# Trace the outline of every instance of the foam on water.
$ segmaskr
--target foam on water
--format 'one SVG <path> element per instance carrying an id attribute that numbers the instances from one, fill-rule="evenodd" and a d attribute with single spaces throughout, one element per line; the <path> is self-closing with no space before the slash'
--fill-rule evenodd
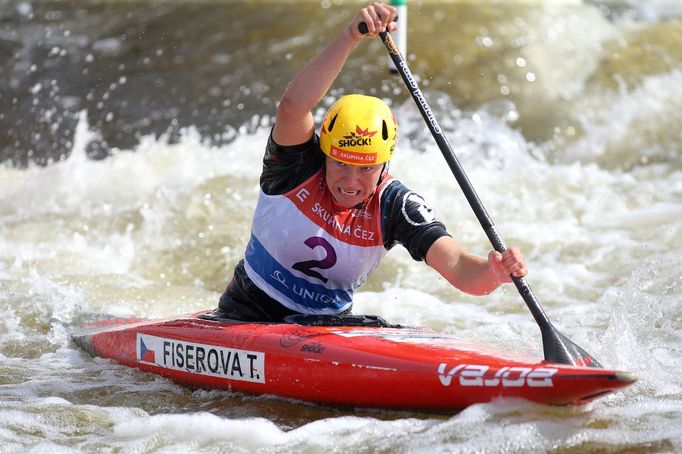
<path id="1" fill-rule="evenodd" d="M 162 378 L 87 356 L 68 341 L 72 329 L 92 320 L 113 317 L 161 317 L 212 307 L 246 244 L 268 130 L 259 116 L 220 136 L 233 142 L 215 148 L 190 127 L 174 138 L 146 136 L 132 150 L 122 149 L 100 162 L 86 158 L 88 144 L 106 134 L 91 127 L 81 112 L 70 150 L 55 150 L 70 158 L 45 167 L 18 169 L 0 166 L 0 437 L 7 452 L 159 451 L 166 452 L 318 452 L 324 450 L 405 452 L 682 451 L 682 334 L 682 283 L 679 254 L 682 249 L 682 194 L 679 38 L 680 1 L 529 1 L 531 8 L 505 8 L 498 1 L 482 23 L 473 15 L 471 34 L 444 33 L 439 46 L 413 40 L 411 50 L 432 57 L 409 59 L 425 77 L 426 94 L 472 182 L 508 245 L 519 245 L 527 256 L 530 282 L 554 325 L 607 366 L 637 373 L 641 380 L 629 389 L 581 408 L 551 408 L 513 400 L 473 406 L 451 417 L 394 412 L 338 410 L 271 398 L 188 390 Z M 378 314 L 395 323 L 426 326 L 470 340 L 541 357 L 539 330 L 513 286 L 480 298 L 461 294 L 397 246 L 356 296 L 355 311 Z M 395 107 L 402 134 L 391 172 L 424 196 L 453 234 L 468 250 L 484 256 L 490 247 L 411 101 Z M 42 58 L 40 51 L 12 38 L 7 43 L 23 48 L 12 74 L 18 81 L 28 77 L 26 99 L 45 102 L 44 117 L 22 116 L 25 125 L 45 126 L 44 139 L 58 128 L 57 105 L 78 105 L 55 75 L 29 70 L 29 50 Z M 306 58 L 322 35 L 315 33 L 291 41 L 271 40 L 268 52 L 286 51 Z M 125 41 L 97 34 L 91 48 L 100 58 L 121 58 Z M 104 95 L 116 98 L 121 87 L 142 86 L 117 77 Z M 24 0 L 14 8 L 26 20 L 42 9 Z M 28 41 L 44 40 L 43 23 L 29 24 Z M 387 82 L 382 91 L 396 96 L 403 91 L 400 83 Z M 212 55 L 211 64 L 234 62 L 230 53 Z M 452 85 L 471 88 L 454 95 L 437 92 Z M 326 14 L 324 29 L 336 24 L 337 16 Z M 53 42 L 69 40 L 50 27 Z M 499 21 L 500 11 L 510 11 L 513 20 Z M 459 110 L 470 99 L 473 111 Z M 165 66 L 149 74 L 164 76 Z M 367 82 L 343 81 L 350 87 Z M 81 39 L 76 26 L 70 37 Z"/>
<path id="2" fill-rule="evenodd" d="M 132 151 L 121 150 L 102 162 L 85 159 L 84 145 L 93 134 L 82 116 L 71 158 L 53 165 L 19 170 L 0 166 L 0 299 L 3 317 L 0 326 L 1 434 L 11 448 L 33 447 L 38 450 L 94 450 L 104 446 L 118 450 L 217 451 L 217 446 L 240 452 L 267 451 L 316 452 L 331 445 L 346 451 L 363 451 L 369 443 L 374 449 L 413 452 L 521 452 L 557 449 L 633 448 L 674 451 L 681 448 L 682 386 L 677 369 L 682 359 L 680 328 L 682 284 L 679 272 L 682 189 L 679 170 L 662 158 L 655 166 L 641 163 L 629 171 L 594 157 L 600 141 L 625 142 L 630 136 L 617 109 L 605 109 L 601 122 L 587 122 L 584 135 L 562 159 L 551 158 L 541 144 L 528 143 L 512 126 L 514 105 L 484 106 L 475 112 L 452 111 L 442 122 L 449 127 L 448 137 L 507 244 L 522 246 L 530 268 L 529 279 L 553 321 L 566 334 L 608 366 L 634 371 L 642 380 L 631 389 L 581 409 L 553 409 L 522 402 L 500 402 L 472 407 L 448 419 L 397 414 L 384 418 L 345 416 L 313 417 L 288 431 L 262 416 L 280 404 L 258 398 L 250 400 L 228 395 L 219 415 L 204 411 L 207 400 L 163 379 L 82 355 L 67 340 L 70 327 L 100 316 L 163 316 L 211 307 L 246 243 L 267 129 L 239 134 L 234 142 L 216 149 L 188 129 L 177 143 L 148 136 Z M 468 297 L 450 288 L 433 270 L 412 260 L 402 248 L 396 246 L 356 298 L 356 311 L 380 314 L 391 321 L 413 325 L 422 324 L 472 340 L 540 356 L 539 330 L 511 286 L 485 298 Z M 466 248 L 484 256 L 490 247 L 436 147 L 423 139 L 422 122 L 408 104 L 396 108 L 401 127 L 416 133 L 402 138 L 391 172 L 428 200 L 437 214 Z M 636 98 L 643 104 L 647 94 L 662 92 L 657 84 L 679 84 L 678 73 L 655 77 Z M 627 103 L 633 92 L 611 93 L 614 103 L 635 116 L 637 109 Z M 257 415 L 245 419 L 239 411 Z"/>
<path id="3" fill-rule="evenodd" d="M 682 70 L 677 69 L 667 73 L 646 77 L 641 85 L 632 90 L 628 90 L 623 83 L 617 93 L 596 89 L 602 93 L 591 93 L 575 106 L 575 116 L 579 120 L 584 131 L 583 136 L 567 147 L 559 158 L 561 162 L 585 161 L 598 163 L 604 166 L 628 169 L 637 165 L 661 162 L 671 163 L 674 170 L 681 170 L 679 158 L 679 145 L 681 136 L 679 125 L 682 120 L 682 94 L 673 88 L 682 85 Z"/>
<path id="4" fill-rule="evenodd" d="M 216 175 L 231 174 L 237 169 L 246 176 L 257 176 L 259 169 L 260 147 L 253 147 L 250 142 L 262 141 L 264 132 L 255 137 L 241 136 L 228 148 L 220 150 L 205 144 L 193 128 L 186 129 L 178 143 L 169 144 L 166 137 L 143 136 L 134 151 L 128 150 L 119 151 L 109 158 L 101 161 L 91 160 L 86 157 L 85 146 L 96 134 L 89 129 L 86 112 L 81 112 L 73 148 L 69 158 L 48 167 L 34 166 L 24 170 L 0 167 L 2 180 L 8 182 L 0 208 L 0 215 L 7 216 L 11 220 L 24 215 L 35 215 L 50 212 L 68 212 L 76 209 L 86 213 L 101 206 L 120 209 L 130 206 L 139 206 L 154 199 L 171 198 L 182 192 L 190 190 Z"/>
<path id="5" fill-rule="evenodd" d="M 626 4 L 628 7 L 625 18 L 629 20 L 651 21 L 652 22 L 682 17 L 682 5 L 675 0 L 648 0 L 644 1 L 634 0 L 627 0 L 623 2 L 603 2 L 607 5 L 614 3 L 616 7 L 620 3 Z"/>

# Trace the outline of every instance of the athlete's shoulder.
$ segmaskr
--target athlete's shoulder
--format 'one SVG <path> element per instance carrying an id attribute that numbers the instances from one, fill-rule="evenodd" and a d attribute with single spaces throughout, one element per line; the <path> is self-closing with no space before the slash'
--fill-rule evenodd
<path id="1" fill-rule="evenodd" d="M 392 179 L 383 190 L 382 195 L 382 207 L 390 212 L 394 216 L 398 216 L 412 226 L 419 226 L 426 225 L 436 220 L 433 210 L 429 206 L 423 197 L 403 184 L 400 180 Z"/>
<path id="2" fill-rule="evenodd" d="M 388 250 L 398 243 L 403 245 L 415 260 L 423 260 L 429 248 L 439 237 L 449 235 L 444 225 L 435 216 L 434 212 L 421 195 L 407 187 L 402 182 L 395 180 L 386 186 L 382 199 L 382 232 L 385 246 Z"/>
<path id="3" fill-rule="evenodd" d="M 294 188 L 317 172 L 324 165 L 324 156 L 319 147 L 319 138 L 315 133 L 309 141 L 302 144 L 286 146 L 279 145 L 272 138 L 272 133 L 269 138 L 263 162 L 263 169 L 260 180 L 261 187 L 265 193 L 271 195 L 284 193 Z"/>
<path id="4" fill-rule="evenodd" d="M 288 145 L 281 145 L 274 141 L 271 130 L 266 147 L 266 158 L 270 156 L 288 155 L 288 157 L 296 159 L 298 155 L 308 153 L 316 154 L 319 152 L 321 153 L 319 142 L 319 137 L 315 132 L 309 140 L 300 144 Z"/>

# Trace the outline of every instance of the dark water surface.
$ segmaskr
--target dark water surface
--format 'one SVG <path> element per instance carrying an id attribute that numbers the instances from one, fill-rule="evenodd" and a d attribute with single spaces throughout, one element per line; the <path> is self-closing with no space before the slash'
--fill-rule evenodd
<path id="1" fill-rule="evenodd" d="M 114 148 L 132 148 L 142 135 L 168 132 L 174 141 L 182 127 L 193 126 L 215 145 L 234 139 L 236 128 L 268 124 L 279 96 L 296 71 L 339 32 L 359 6 L 322 2 L 122 1 L 0 1 L 0 160 L 22 165 L 30 161 L 42 163 L 66 157 L 71 151 L 78 112 L 86 110 L 89 123 L 101 135 L 87 146 L 89 156 L 104 158 Z M 612 89 L 621 83 L 633 88 L 647 75 L 668 72 L 682 62 L 682 29 L 679 6 L 640 2 L 636 6 L 623 2 L 465 2 L 410 2 L 408 28 L 410 64 L 431 97 L 443 93 L 461 108 L 474 109 L 487 102 L 506 99 L 516 104 L 519 114 L 516 125 L 529 140 L 546 141 L 580 129 L 576 116 L 569 106 L 588 89 Z M 342 91 L 370 91 L 400 103 L 407 98 L 399 80 L 386 76 L 384 52 L 377 41 L 358 48 L 336 85 Z M 632 21 L 637 27 L 625 27 L 618 33 L 614 21 Z"/>

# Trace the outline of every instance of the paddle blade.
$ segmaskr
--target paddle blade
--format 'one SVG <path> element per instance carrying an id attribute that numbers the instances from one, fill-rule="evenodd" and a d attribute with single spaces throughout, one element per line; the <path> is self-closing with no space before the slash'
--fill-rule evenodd
<path id="1" fill-rule="evenodd" d="M 584 350 L 554 328 L 550 325 L 551 329 L 544 329 L 542 335 L 545 360 L 552 362 L 571 365 L 579 367 L 586 367 L 603 368 L 600 363 Z"/>

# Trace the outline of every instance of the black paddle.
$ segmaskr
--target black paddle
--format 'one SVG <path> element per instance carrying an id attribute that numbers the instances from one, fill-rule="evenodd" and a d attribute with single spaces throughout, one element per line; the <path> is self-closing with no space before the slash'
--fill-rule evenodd
<path id="1" fill-rule="evenodd" d="M 495 250 L 501 253 L 507 249 L 494 224 L 481 202 L 462 167 L 447 140 L 411 72 L 389 33 L 385 31 L 379 34 L 394 64 L 411 94 L 436 142 L 488 238 Z M 594 358 L 556 329 L 549 320 L 526 281 L 524 277 L 520 277 L 511 276 L 515 285 L 539 326 L 542 337 L 545 360 L 552 362 L 577 366 L 602 367 Z M 368 32 L 366 23 L 362 22 L 357 29 L 363 34 Z"/>

